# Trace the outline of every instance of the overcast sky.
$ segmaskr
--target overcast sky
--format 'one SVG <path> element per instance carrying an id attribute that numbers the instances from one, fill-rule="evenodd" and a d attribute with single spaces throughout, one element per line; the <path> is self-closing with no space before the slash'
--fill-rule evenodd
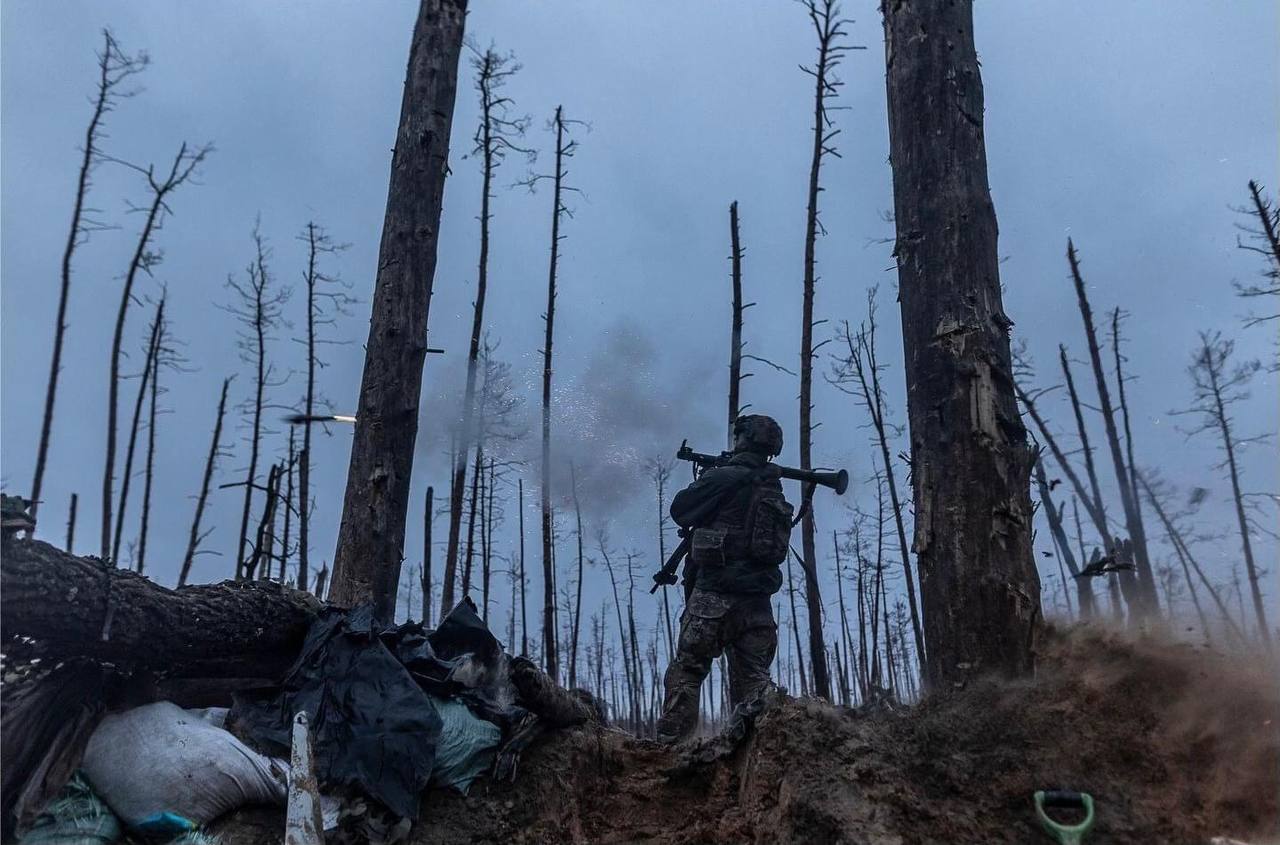
<path id="1" fill-rule="evenodd" d="M 109 115 L 105 151 L 132 162 L 165 161 L 183 140 L 217 145 L 195 184 L 180 187 L 157 243 L 166 260 L 137 292 L 148 299 L 167 284 L 172 321 L 192 372 L 165 374 L 149 573 L 165 584 L 176 580 L 222 377 L 238 372 L 232 401 L 245 400 L 251 376 L 236 357 L 225 279 L 249 262 L 255 216 L 274 250 L 271 269 L 295 293 L 270 354 L 294 378 L 271 392 L 272 403 L 295 406 L 302 392 L 300 229 L 314 219 L 351 248 L 331 263 L 361 301 L 330 333 L 351 344 L 326 348 L 321 388 L 340 411 L 354 409 L 414 4 L 407 2 L 7 2 L 0 6 L 2 79 L 3 478 L 6 491 L 29 490 L 51 346 L 60 259 L 103 25 L 127 48 L 151 53 L 143 91 Z M 683 437 L 705 452 L 722 449 L 729 311 L 727 204 L 741 203 L 749 351 L 796 370 L 812 91 L 798 65 L 813 60 L 814 34 L 795 2 L 507 2 L 473 2 L 466 30 L 475 43 L 513 51 L 524 66 L 506 90 L 533 122 L 526 143 L 542 151 L 536 170 L 552 164 L 545 122 L 558 103 L 583 126 L 569 180 L 582 191 L 564 228 L 556 352 L 558 464 L 577 438 L 590 533 L 608 523 L 615 545 L 645 554 L 645 575 L 655 565 L 652 489 L 635 467 L 637 457 L 673 452 Z M 1080 358 L 1085 346 L 1063 255 L 1070 235 L 1080 250 L 1096 313 L 1125 308 L 1137 459 L 1186 490 L 1211 491 L 1196 520 L 1202 556 L 1224 580 L 1239 555 L 1213 440 L 1186 440 L 1168 411 L 1188 403 L 1187 365 L 1200 328 L 1237 335 L 1240 358 L 1270 356 L 1270 329 L 1240 329 L 1248 305 L 1232 295 L 1232 281 L 1252 281 L 1260 266 L 1235 244 L 1247 179 L 1277 187 L 1277 6 L 1273 1 L 989 2 L 976 7 L 976 31 L 984 78 L 990 179 L 1000 226 L 1007 310 L 1050 386 L 1059 341 Z M 840 153 L 825 169 L 817 303 L 822 338 L 841 320 L 862 320 L 867 288 L 879 284 L 882 351 L 896 421 L 906 422 L 892 259 L 882 32 L 874 1 L 847 2 L 853 51 L 841 69 Z M 135 172 L 103 165 L 89 201 L 121 229 L 97 234 L 76 256 L 64 366 L 39 535 L 61 543 L 70 493 L 81 496 L 76 550 L 97 552 L 110 327 L 139 220 L 124 209 L 146 195 Z M 447 487 L 447 428 L 465 354 L 477 256 L 478 162 L 467 155 L 478 113 L 472 68 L 461 69 L 430 334 L 448 353 L 428 360 L 411 511 L 420 515 L 426 486 Z M 527 169 L 512 157 L 497 177 L 487 327 L 536 410 L 550 215 L 550 191 L 507 190 Z M 847 467 L 857 481 L 849 498 L 874 506 L 863 480 L 875 469 L 861 409 L 823 382 L 816 387 L 815 462 Z M 314 447 L 316 490 L 312 560 L 331 560 L 350 445 L 350 429 L 337 428 Z M 216 527 L 193 578 L 214 581 L 232 575 L 240 491 L 217 490 L 205 525 Z M 795 379 L 755 363 L 743 400 L 782 421 L 795 462 Z M 1276 378 L 1261 375 L 1235 417 L 1241 436 L 1276 430 Z M 1275 442 L 1251 447 L 1244 465 L 1248 491 L 1277 490 Z M 219 484 L 244 472 L 243 413 L 231 416 L 238 454 L 220 464 Z M 826 494 L 818 510 L 820 538 L 848 524 L 847 512 Z M 148 314 L 135 308 L 128 322 L 129 369 L 137 369 Z M 421 560 L 420 516 L 410 517 L 408 564 Z M 1070 419 L 1056 392 L 1044 404 L 1059 431 Z M 499 549 L 514 549 L 514 509 L 509 507 Z M 285 427 L 277 424 L 265 447 L 273 457 L 283 450 Z M 1259 537 L 1264 566 L 1275 572 L 1276 544 Z M 526 472 L 527 501 L 536 502 L 537 464 Z M 136 382 L 121 393 L 126 419 Z M 538 547 L 530 508 L 529 549 Z M 1036 558 L 1056 580 L 1054 561 Z"/>

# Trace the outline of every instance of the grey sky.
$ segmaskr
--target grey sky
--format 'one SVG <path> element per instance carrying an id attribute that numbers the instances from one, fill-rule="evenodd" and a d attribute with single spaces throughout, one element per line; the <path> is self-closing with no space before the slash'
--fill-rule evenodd
<path id="1" fill-rule="evenodd" d="M 332 333 L 354 343 L 328 349 L 322 389 L 342 410 L 353 407 L 414 4 L 407 2 L 53 3 L 13 0 L 2 4 L 3 474 L 6 490 L 29 489 L 48 363 L 60 260 L 101 26 L 154 59 L 140 94 L 109 116 L 108 152 L 134 162 L 164 161 L 182 140 L 217 144 L 198 185 L 181 187 L 159 241 L 167 257 L 141 295 L 168 283 L 173 324 L 197 373 L 168 375 L 150 573 L 164 583 L 175 581 L 222 376 L 238 371 L 231 318 L 211 305 L 229 301 L 223 282 L 249 261 L 252 220 L 260 213 L 279 282 L 298 284 L 304 255 L 294 236 L 313 218 L 352 248 L 333 263 L 363 302 Z M 569 177 L 583 192 L 565 229 L 557 330 L 557 426 L 591 436 L 581 460 L 592 524 L 610 520 L 615 541 L 654 557 L 651 487 L 627 466 L 626 456 L 673 450 L 686 435 L 697 449 L 721 449 L 729 297 L 727 203 L 741 203 L 750 350 L 795 370 L 799 346 L 800 282 L 812 90 L 797 65 L 812 61 L 813 37 L 802 8 L 793 2 L 507 2 L 473 2 L 468 36 L 515 53 L 524 67 L 507 91 L 535 119 L 528 140 L 551 163 L 545 121 L 557 104 L 589 124 Z M 1138 460 L 1181 486 L 1211 490 L 1196 527 L 1207 534 L 1232 530 L 1212 440 L 1185 441 L 1166 412 L 1187 402 L 1186 362 L 1201 327 L 1238 335 L 1241 357 L 1270 355 L 1268 329 L 1239 330 L 1246 305 L 1231 294 L 1231 281 L 1252 279 L 1259 263 L 1235 247 L 1235 214 L 1250 177 L 1277 188 L 1277 6 L 1272 2 L 992 2 L 978 3 L 976 29 L 986 88 L 988 159 L 1001 236 L 1006 307 L 1049 384 L 1059 341 L 1080 355 L 1084 343 L 1063 256 L 1068 234 L 1076 239 L 1097 313 L 1118 305 L 1134 313 L 1127 325 Z M 906 421 L 886 209 L 891 208 L 881 30 L 873 0 L 847 3 L 853 52 L 842 68 L 840 157 L 825 169 L 818 314 L 835 321 L 862 319 L 866 288 L 879 284 L 883 350 L 896 420 Z M 143 198 L 136 174 L 106 165 L 97 172 L 91 202 L 122 230 L 98 234 L 77 256 L 63 380 L 41 515 L 42 537 L 60 542 L 70 492 L 81 494 L 77 550 L 96 551 L 110 319 L 137 224 L 122 203 Z M 488 326 L 535 408 L 551 196 L 501 189 L 496 197 Z M 462 69 L 431 323 L 432 342 L 450 353 L 428 361 L 423 395 L 447 397 L 459 382 L 475 276 L 479 176 L 468 152 L 477 114 L 470 67 Z M 816 388 L 817 460 L 847 466 L 859 482 L 874 470 L 860 408 L 823 383 Z M 350 432 L 339 428 L 315 446 L 314 561 L 332 559 Z M 426 484 L 446 487 L 447 398 L 424 408 L 411 508 L 419 514 Z M 210 581 L 231 575 L 239 492 L 218 491 L 206 524 L 218 526 L 194 577 Z M 754 364 L 743 398 L 782 421 L 794 456 L 797 389 L 791 377 Z M 1276 430 L 1275 377 L 1262 375 L 1236 418 L 1242 435 Z M 1275 443 L 1255 448 L 1245 463 L 1248 490 L 1277 489 Z M 1232 534 L 1202 546 L 1218 577 L 1226 577 L 1239 547 Z M 303 367 L 295 330 L 282 330 L 273 351 L 282 369 Z M 848 521 L 828 497 L 818 509 L 820 536 Z M 127 329 L 135 368 L 147 315 L 134 309 Z M 420 560 L 420 520 L 411 517 L 407 561 Z M 292 405 L 304 387 L 296 376 L 272 400 Z M 497 178 L 505 186 L 525 173 L 515 157 Z M 1069 420 L 1055 393 L 1045 409 L 1061 427 Z M 223 461 L 219 481 L 232 481 L 245 459 Z M 1274 571 L 1276 545 L 1266 538 L 1263 564 Z M 298 290 L 288 310 L 297 325 L 304 307 Z M 499 547 L 514 545 L 512 510 Z M 283 449 L 283 426 L 267 448 Z M 232 390 L 244 399 L 246 372 Z"/>

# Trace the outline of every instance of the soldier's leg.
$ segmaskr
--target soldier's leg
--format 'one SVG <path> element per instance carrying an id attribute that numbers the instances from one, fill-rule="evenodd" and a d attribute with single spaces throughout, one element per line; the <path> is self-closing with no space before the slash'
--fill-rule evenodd
<path id="1" fill-rule="evenodd" d="M 682 618 L 676 653 L 664 676 L 665 691 L 662 714 L 657 723 L 657 734 L 660 741 L 673 743 L 684 739 L 696 728 L 699 712 L 699 694 L 701 686 L 710 670 L 712 662 L 723 650 L 722 630 L 724 618 L 709 618 L 691 613 L 688 608 Z"/>
<path id="2" fill-rule="evenodd" d="M 735 622 L 732 639 L 726 648 L 728 663 L 731 702 L 734 706 L 757 696 L 772 685 L 770 670 L 777 649 L 777 627 L 767 597 L 749 600 L 740 608 L 735 609 Z"/>

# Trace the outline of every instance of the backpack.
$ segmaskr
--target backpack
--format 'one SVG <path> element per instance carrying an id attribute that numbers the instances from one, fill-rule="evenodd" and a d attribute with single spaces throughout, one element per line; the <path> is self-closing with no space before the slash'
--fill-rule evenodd
<path id="1" fill-rule="evenodd" d="M 792 505 L 786 501 L 779 484 L 767 482 L 760 475 L 753 475 L 749 481 L 751 489 L 743 508 L 740 497 L 735 497 L 720 510 L 709 526 L 694 529 L 690 556 L 698 566 L 718 566 L 734 562 L 748 562 L 762 566 L 776 566 L 785 561 L 788 552 L 794 511 Z"/>

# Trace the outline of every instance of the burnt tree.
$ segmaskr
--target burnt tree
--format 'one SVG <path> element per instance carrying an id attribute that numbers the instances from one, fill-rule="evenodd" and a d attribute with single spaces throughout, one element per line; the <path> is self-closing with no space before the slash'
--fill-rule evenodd
<path id="1" fill-rule="evenodd" d="M 142 371 L 139 375 L 139 385 L 127 442 L 119 499 L 115 512 L 115 524 L 111 551 L 109 559 L 118 565 L 120 548 L 124 532 L 123 528 L 133 474 L 133 467 L 143 410 L 158 351 L 159 339 L 163 318 L 165 302 L 163 296 L 157 305 L 149 332 Z"/>
<path id="2" fill-rule="evenodd" d="M 326 365 L 318 356 L 318 346 L 330 342 L 320 336 L 320 327 L 334 324 L 336 316 L 349 314 L 348 307 L 355 302 L 345 292 L 350 286 L 338 277 L 321 270 L 321 258 L 344 251 L 347 245 L 335 243 L 325 229 L 310 220 L 298 239 L 307 244 L 308 257 L 304 280 L 306 291 L 306 383 L 302 409 L 309 421 L 315 416 L 317 404 L 328 404 L 318 395 L 316 383 L 317 369 Z M 298 455 L 298 544 L 299 564 L 296 584 L 298 589 L 306 590 L 310 579 L 309 546 L 311 507 L 310 475 L 312 448 L 312 424 L 303 426 L 301 450 Z"/>
<path id="3" fill-rule="evenodd" d="M 814 78 L 813 133 L 808 185 L 802 295 L 802 315 L 799 382 L 799 426 L 798 435 L 800 468 L 812 470 L 812 370 L 816 349 L 813 338 L 816 278 L 816 243 L 821 227 L 818 205 L 821 183 L 821 165 L 826 156 L 837 155 L 833 142 L 840 130 L 834 128 L 827 101 L 835 97 L 841 84 L 835 73 L 844 54 L 851 48 L 839 42 L 847 35 L 843 27 L 850 22 L 840 17 L 839 5 L 833 0 L 805 0 L 804 4 L 818 41 L 818 55 L 813 68 L 801 68 Z M 805 594 L 808 612 L 810 656 L 815 695 L 830 700 L 831 690 L 826 663 L 821 593 L 817 575 L 816 524 L 811 507 L 803 507 L 801 525 L 802 568 L 805 576 Z"/>
<path id="4" fill-rule="evenodd" d="M 352 449 L 329 597 L 344 606 L 372 600 L 383 619 L 393 618 L 402 557 L 429 316 L 450 134 L 467 0 L 421 0 L 413 34 L 392 167 Z"/>
<path id="5" fill-rule="evenodd" d="M 914 548 L 919 566 L 927 659 L 926 680 L 938 689 L 962 682 L 975 670 L 998 669 L 1011 674 L 1027 674 L 1033 667 L 1033 632 L 1040 618 L 1040 585 L 1033 559 L 1029 483 L 1034 456 L 1014 400 L 1008 332 L 1012 324 L 1002 309 L 996 217 L 988 186 L 983 119 L 983 91 L 974 41 L 972 3 L 967 0 L 887 0 L 883 6 L 898 275 L 903 326 L 915 523 Z"/>
<path id="6" fill-rule="evenodd" d="M 527 156 L 530 152 L 515 145 L 513 139 L 523 135 L 529 123 L 528 116 L 511 117 L 512 100 L 499 92 L 520 68 L 511 55 L 503 55 L 490 48 L 470 61 L 477 74 L 475 86 L 479 94 L 481 118 L 475 134 L 472 155 L 480 157 L 482 178 L 479 249 L 472 329 L 468 355 L 459 444 L 455 454 L 450 491 L 449 525 L 444 570 L 442 607 L 446 613 L 453 605 L 455 576 L 458 558 L 466 469 L 472 446 L 479 443 L 477 433 L 474 429 L 477 377 L 483 330 L 483 318 L 488 286 L 492 185 L 494 174 L 509 151 L 517 151 Z"/>
<path id="7" fill-rule="evenodd" d="M 91 184 L 92 172 L 102 159 L 99 146 L 105 116 L 117 106 L 120 100 L 132 94 L 120 88 L 129 78 L 145 69 L 149 61 L 145 52 L 132 55 L 123 52 L 110 31 L 103 29 L 104 47 L 98 55 L 98 80 L 90 119 L 85 134 L 69 231 L 61 260 L 60 285 L 49 378 L 47 387 L 29 511 L 30 516 L 35 519 L 39 507 L 44 473 L 51 436 L 63 343 L 67 326 L 66 321 L 74 254 L 78 247 L 86 241 L 91 232 L 106 228 L 101 222 L 94 220 L 85 204 Z"/>
<path id="8" fill-rule="evenodd" d="M 109 357 L 108 401 L 106 420 L 106 440 L 102 492 L 101 554 L 104 559 L 112 554 L 112 499 L 114 482 L 121 360 L 128 309 L 135 300 L 134 287 L 139 274 L 150 276 L 161 260 L 163 254 L 153 248 L 153 239 L 172 209 L 168 203 L 174 191 L 192 177 L 199 166 L 212 150 L 211 146 L 192 148 L 185 143 L 180 146 L 167 173 L 155 170 L 154 166 L 144 168 L 128 165 L 144 175 L 150 195 L 150 202 L 142 209 L 143 223 L 123 280 Z"/>
<path id="9" fill-rule="evenodd" d="M 228 391 L 232 377 L 227 377 L 223 382 L 217 409 L 210 448 L 207 456 L 187 546 L 181 566 L 178 582 L 179 587 L 184 586 L 187 582 L 199 545 L 207 535 L 208 531 L 201 532 L 201 524 L 217 459 L 222 454 L 220 444 Z"/>
<path id="10" fill-rule="evenodd" d="M 743 303 L 741 263 L 742 251 L 740 241 L 738 207 L 737 201 L 732 201 L 730 206 L 731 266 L 732 296 L 731 337 L 729 363 L 728 411 L 727 428 L 728 448 L 733 449 L 733 430 L 735 421 L 741 409 L 740 387 L 743 376 L 741 371 L 743 344 L 743 311 L 750 306 Z"/>

